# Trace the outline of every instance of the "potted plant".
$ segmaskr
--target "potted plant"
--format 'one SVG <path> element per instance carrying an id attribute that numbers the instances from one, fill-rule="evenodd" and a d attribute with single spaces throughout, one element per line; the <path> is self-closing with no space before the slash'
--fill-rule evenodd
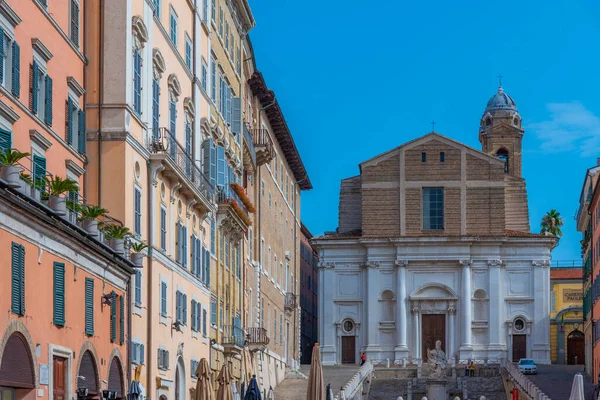
<path id="1" fill-rule="evenodd" d="M 59 215 L 66 215 L 67 208 L 66 203 L 66 197 L 60 196 L 68 192 L 75 192 L 79 190 L 78 182 L 70 178 L 64 179 L 58 176 L 53 176 L 48 181 L 49 206 Z"/>
<path id="2" fill-rule="evenodd" d="M 20 184 L 18 189 L 24 194 L 29 195 L 31 195 L 31 189 L 33 186 L 33 181 L 30 175 L 22 172 L 20 174 Z"/>
<path id="3" fill-rule="evenodd" d="M 108 213 L 108 210 L 95 205 L 84 205 L 78 207 L 83 228 L 89 235 L 94 237 L 98 236 L 98 218 Z"/>
<path id="4" fill-rule="evenodd" d="M 106 238 L 110 240 L 110 246 L 116 253 L 121 255 L 124 254 L 124 239 L 131 234 L 128 228 L 113 224 L 109 224 L 104 226 L 103 230 Z"/>
<path id="5" fill-rule="evenodd" d="M 16 150 L 6 149 L 6 152 L 0 152 L 0 178 L 4 180 L 12 187 L 17 188 L 21 186 L 20 179 L 20 172 L 22 168 L 18 164 L 20 160 L 30 155 L 30 153 L 23 153 Z"/>
<path id="6" fill-rule="evenodd" d="M 144 254 L 141 252 L 144 251 L 148 246 L 142 242 L 132 243 L 131 248 L 132 252 L 130 256 L 131 261 L 133 262 L 136 267 L 142 267 L 143 263 L 143 258 Z"/>

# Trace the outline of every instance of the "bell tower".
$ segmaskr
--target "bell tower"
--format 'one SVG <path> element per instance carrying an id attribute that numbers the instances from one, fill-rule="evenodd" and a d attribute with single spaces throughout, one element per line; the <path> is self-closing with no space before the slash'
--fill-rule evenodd
<path id="1" fill-rule="evenodd" d="M 480 122 L 479 137 L 482 147 L 482 151 L 505 161 L 505 173 L 516 178 L 522 178 L 522 139 L 524 132 L 521 124 L 522 120 L 517 110 L 515 101 L 506 93 L 500 84 L 497 92 L 488 102 Z"/>

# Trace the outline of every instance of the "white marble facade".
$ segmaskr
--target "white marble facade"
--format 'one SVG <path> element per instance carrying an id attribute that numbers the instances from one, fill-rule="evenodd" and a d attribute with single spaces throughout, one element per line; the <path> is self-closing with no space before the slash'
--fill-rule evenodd
<path id="1" fill-rule="evenodd" d="M 540 364 L 550 363 L 550 278 L 550 246 L 543 237 L 503 237 L 417 238 L 388 239 L 332 238 L 323 237 L 317 241 L 320 249 L 319 335 L 324 366 L 359 361 L 361 352 L 367 352 L 367 359 L 415 362 L 427 360 L 422 351 L 422 317 L 432 314 L 444 315 L 444 331 L 443 348 L 450 360 L 513 358 L 513 335 L 518 335 L 522 350 L 518 357 L 530 357 Z M 355 339 L 342 339 L 349 336 Z"/>

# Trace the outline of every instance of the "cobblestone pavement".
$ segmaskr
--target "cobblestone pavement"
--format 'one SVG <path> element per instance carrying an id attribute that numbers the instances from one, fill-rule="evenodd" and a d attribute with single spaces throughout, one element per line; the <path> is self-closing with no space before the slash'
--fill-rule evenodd
<path id="1" fill-rule="evenodd" d="M 568 400 L 569 398 L 574 376 L 577 372 L 581 372 L 584 377 L 585 400 L 592 400 L 594 388 L 592 380 L 587 378 L 583 372 L 583 366 L 565 365 L 538 365 L 537 366 L 538 375 L 528 375 L 528 378 L 553 400 Z"/>
<path id="2" fill-rule="evenodd" d="M 343 365 L 345 366 L 324 366 L 323 368 L 325 384 L 331 383 L 332 391 L 336 394 L 344 384 L 349 381 L 359 368 L 358 364 L 349 366 Z M 308 384 L 308 380 L 294 379 L 286 379 L 279 384 L 275 390 L 275 400 L 306 400 L 306 389 Z M 310 365 L 301 365 L 301 372 L 307 376 L 309 375 Z"/>

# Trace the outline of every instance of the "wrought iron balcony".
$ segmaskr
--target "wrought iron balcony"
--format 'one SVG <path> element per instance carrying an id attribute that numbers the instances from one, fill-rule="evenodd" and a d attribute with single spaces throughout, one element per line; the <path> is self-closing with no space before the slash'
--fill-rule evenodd
<path id="1" fill-rule="evenodd" d="M 244 337 L 244 333 L 242 328 L 236 326 L 230 325 L 224 327 L 224 331 L 221 343 L 226 353 L 241 353 L 242 349 L 246 346 L 246 341 Z"/>
<path id="2" fill-rule="evenodd" d="M 196 164 L 191 156 L 185 149 L 176 139 L 167 128 L 162 127 L 150 137 L 146 145 L 147 149 L 151 152 L 150 161 L 154 165 L 152 169 L 153 174 L 152 179 L 156 181 L 158 172 L 162 171 L 164 175 L 177 182 L 181 185 L 181 192 L 187 196 L 193 196 L 196 198 L 195 207 L 200 208 L 203 213 L 214 210 L 215 193 L 215 189 L 211 184 L 209 180 Z"/>
<path id="3" fill-rule="evenodd" d="M 256 156 L 256 152 L 253 141 L 252 135 L 250 132 L 247 124 L 243 124 L 243 130 L 244 152 L 244 156 L 243 158 L 244 162 L 244 166 L 246 170 L 253 170 L 257 166 L 256 162 L 257 160 Z"/>
<path id="4" fill-rule="evenodd" d="M 274 148 L 272 140 L 269 133 L 266 129 L 258 128 L 249 129 L 252 136 L 253 141 L 256 153 L 256 160 L 257 166 L 260 166 L 270 162 L 274 157 Z"/>
<path id="5" fill-rule="evenodd" d="M 270 339 L 267 334 L 267 329 L 260 327 L 254 327 L 250 328 L 246 328 L 246 339 L 249 345 L 269 345 Z"/>
<path id="6" fill-rule="evenodd" d="M 217 214 L 218 220 L 218 224 L 226 228 L 233 240 L 240 240 L 251 223 L 248 211 L 239 197 L 229 185 L 227 186 L 217 186 L 217 193 L 216 198 L 218 206 Z"/>
<path id="7" fill-rule="evenodd" d="M 294 293 L 287 292 L 285 298 L 285 304 L 284 306 L 286 310 L 294 310 L 297 306 L 297 297 Z"/>

